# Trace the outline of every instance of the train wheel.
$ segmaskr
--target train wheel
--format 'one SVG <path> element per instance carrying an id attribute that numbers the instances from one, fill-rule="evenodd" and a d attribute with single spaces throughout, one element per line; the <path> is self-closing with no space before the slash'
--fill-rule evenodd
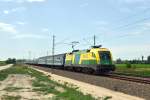
<path id="1" fill-rule="evenodd" d="M 85 73 L 89 74 L 93 74 L 94 72 L 94 70 L 90 68 L 84 68 L 82 72 Z"/>
<path id="2" fill-rule="evenodd" d="M 82 72 L 82 68 L 80 67 L 76 67 L 75 70 L 77 72 Z"/>

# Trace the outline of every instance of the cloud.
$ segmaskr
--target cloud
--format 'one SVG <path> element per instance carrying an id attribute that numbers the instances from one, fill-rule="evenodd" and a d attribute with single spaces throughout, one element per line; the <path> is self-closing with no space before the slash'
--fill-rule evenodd
<path id="1" fill-rule="evenodd" d="M 46 36 L 34 34 L 18 34 L 16 35 L 15 36 L 14 34 L 13 39 L 17 39 L 30 38 L 41 39 L 46 38 Z"/>
<path id="2" fill-rule="evenodd" d="M 44 28 L 43 27 L 42 32 L 48 32 L 50 30 L 48 28 Z"/>
<path id="3" fill-rule="evenodd" d="M 149 0 L 124 0 L 124 2 L 129 3 L 140 3 L 143 2 L 141 3 L 146 2 Z"/>
<path id="4" fill-rule="evenodd" d="M 16 12 L 21 12 L 26 10 L 26 8 L 24 7 L 15 7 L 17 8 L 8 9 L 3 11 L 4 14 L 8 14 Z"/>
<path id="5" fill-rule="evenodd" d="M 89 5 L 88 3 L 84 3 L 79 6 L 81 7 L 85 7 Z"/>
<path id="6" fill-rule="evenodd" d="M 27 0 L 25 1 L 32 2 L 45 2 L 47 0 Z"/>
<path id="7" fill-rule="evenodd" d="M 17 24 L 20 25 L 24 25 L 28 23 L 24 22 L 18 21 Z"/>
<path id="8" fill-rule="evenodd" d="M 124 4 L 124 3 L 129 4 L 138 3 L 142 3 L 149 2 L 149 0 L 110 0 L 112 1 L 116 1 L 116 2 Z"/>
<path id="9" fill-rule="evenodd" d="M 103 33 L 107 32 L 109 27 L 110 23 L 106 21 L 100 21 L 96 20 L 98 21 L 93 21 L 92 24 L 94 25 L 97 32 L 105 32 Z"/>
<path id="10" fill-rule="evenodd" d="M 8 14 L 11 13 L 7 10 L 4 10 L 3 12 L 4 14 Z"/>
<path id="11" fill-rule="evenodd" d="M 133 11 L 131 10 L 134 10 L 128 7 L 122 7 L 118 9 L 120 10 L 118 11 L 125 13 L 133 13 Z"/>
<path id="12" fill-rule="evenodd" d="M 23 34 L 23 33 L 18 31 L 14 25 L 2 22 L 0 22 L 0 32 L 2 32 L 7 33 L 12 35 L 12 39 L 20 39 L 29 38 L 42 39 L 47 38 L 47 36 L 35 34 L 30 34 L 26 33 L 28 34 Z M 17 24 L 22 25 L 26 24 L 24 23 L 26 22 L 17 22 Z M 45 30 L 46 32 L 46 29 Z"/>
<path id="13" fill-rule="evenodd" d="M 17 30 L 16 30 L 14 25 L 1 22 L 0 23 L 0 31 L 5 32 L 11 33 L 14 34 L 18 33 L 17 32 Z"/>
<path id="14" fill-rule="evenodd" d="M 3 2 L 9 2 L 22 3 L 27 3 L 40 2 L 44 2 L 48 0 L 0 0 Z"/>
<path id="15" fill-rule="evenodd" d="M 20 11 L 24 11 L 28 8 L 24 7 L 18 7 L 14 8 L 10 11 L 15 12 Z"/>
<path id="16" fill-rule="evenodd" d="M 149 29 L 150 27 L 150 22 L 146 22 L 142 24 L 140 25 L 142 25 L 144 29 Z"/>
<path id="17" fill-rule="evenodd" d="M 108 22 L 104 21 L 96 21 L 95 23 L 98 25 L 108 25 Z"/>

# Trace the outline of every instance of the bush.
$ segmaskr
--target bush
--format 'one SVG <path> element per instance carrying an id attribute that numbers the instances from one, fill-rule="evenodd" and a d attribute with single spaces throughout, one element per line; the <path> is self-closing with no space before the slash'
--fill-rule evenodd
<path id="1" fill-rule="evenodd" d="M 127 62 L 129 63 L 126 63 L 126 67 L 128 68 L 131 68 L 131 66 L 132 68 L 131 63 Z"/>

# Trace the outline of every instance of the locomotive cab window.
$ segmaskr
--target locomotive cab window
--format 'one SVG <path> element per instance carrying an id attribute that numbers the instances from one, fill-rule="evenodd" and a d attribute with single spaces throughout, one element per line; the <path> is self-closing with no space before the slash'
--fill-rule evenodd
<path id="1" fill-rule="evenodd" d="M 110 52 L 108 51 L 101 51 L 100 50 L 99 55 L 102 61 L 103 60 L 111 60 Z"/>

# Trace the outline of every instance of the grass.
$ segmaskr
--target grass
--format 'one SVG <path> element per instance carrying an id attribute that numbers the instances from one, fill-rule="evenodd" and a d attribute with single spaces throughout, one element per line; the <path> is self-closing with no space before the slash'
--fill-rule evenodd
<path id="1" fill-rule="evenodd" d="M 21 96 L 12 96 L 4 95 L 1 100 L 20 100 L 21 98 Z"/>
<path id="2" fill-rule="evenodd" d="M 150 64 L 132 64 L 131 63 L 132 67 L 141 68 L 150 68 Z M 123 67 L 121 68 L 126 68 L 126 64 L 116 64 L 116 66 Z"/>
<path id="3" fill-rule="evenodd" d="M 103 99 L 105 100 L 109 100 L 113 98 L 111 96 L 107 96 Z"/>
<path id="4" fill-rule="evenodd" d="M 2 71 L 0 71 L 0 81 L 2 81 L 7 78 L 8 75 L 11 74 L 25 74 L 30 75 L 30 76 L 35 78 L 32 83 L 33 87 L 33 91 L 39 92 L 45 94 L 43 95 L 50 94 L 54 94 L 53 100 L 61 100 L 59 99 L 64 100 L 95 100 L 95 98 L 94 98 L 90 95 L 86 95 L 81 92 L 76 89 L 78 88 L 68 87 L 66 86 L 68 85 L 63 85 L 49 79 L 49 77 L 40 72 L 37 71 L 30 68 L 26 66 L 20 65 L 14 65 L 13 67 L 6 69 Z M 14 91 L 20 89 L 20 88 L 13 87 L 9 87 L 4 90 L 10 91 Z M 57 90 L 56 87 L 60 87 L 64 89 L 65 91 L 62 92 Z M 7 99 L 10 100 L 18 100 L 16 99 Z M 9 98 L 9 96 L 6 97 Z M 14 98 L 13 96 L 12 98 Z"/>
<path id="5" fill-rule="evenodd" d="M 9 74 L 29 74 L 29 73 L 28 70 L 29 72 L 28 68 L 27 68 L 24 66 L 22 67 L 15 65 L 13 67 L 0 71 L 0 81 L 2 81 L 7 78 Z M 32 70 L 32 69 L 31 68 L 31 70 Z"/>
<path id="6" fill-rule="evenodd" d="M 0 61 L 0 66 L 3 66 L 7 64 L 3 61 Z"/>
<path id="7" fill-rule="evenodd" d="M 24 88 L 14 87 L 8 87 L 3 90 L 10 92 L 16 91 Z"/>
<path id="8" fill-rule="evenodd" d="M 75 90 L 76 89 L 70 88 L 65 87 L 67 88 L 67 91 L 59 94 L 53 99 L 56 100 L 62 100 L 60 99 L 67 100 L 93 100 L 95 99 L 90 96 L 92 95 L 87 95 L 83 96 L 83 93 Z"/>
<path id="9" fill-rule="evenodd" d="M 146 77 L 150 77 L 150 64 L 131 64 L 131 68 L 128 68 L 126 64 L 116 64 L 116 71 L 115 72 L 127 75 L 133 76 Z"/>

